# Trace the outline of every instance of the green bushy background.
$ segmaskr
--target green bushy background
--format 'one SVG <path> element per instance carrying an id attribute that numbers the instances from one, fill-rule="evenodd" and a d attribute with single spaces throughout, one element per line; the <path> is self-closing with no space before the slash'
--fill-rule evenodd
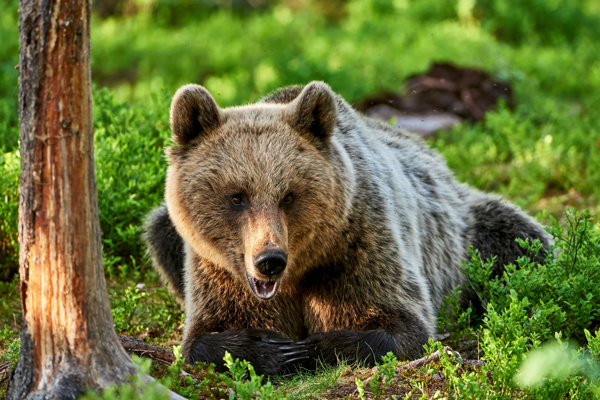
<path id="1" fill-rule="evenodd" d="M 448 62 L 462 66 L 479 68 L 513 84 L 517 106 L 512 110 L 501 104 L 480 123 L 459 125 L 429 141 L 444 156 L 458 179 L 481 189 L 502 194 L 549 225 L 552 217 L 559 221 L 554 233 L 571 225 L 563 210 L 568 205 L 596 216 L 600 210 L 600 2 L 593 0 L 568 1 L 564 0 L 257 0 L 251 1 L 125 0 L 112 2 L 96 1 L 92 21 L 92 64 L 96 168 L 105 270 L 112 290 L 117 329 L 128 333 L 155 332 L 156 337 L 167 334 L 181 322 L 181 313 L 151 271 L 140 236 L 144 215 L 162 200 L 166 162 L 162 150 L 169 142 L 168 108 L 171 96 L 179 85 L 194 82 L 207 86 L 222 107 L 252 102 L 280 86 L 322 80 L 351 102 L 380 91 L 400 91 L 407 77 L 426 71 L 433 62 Z M 598 339 L 586 339 L 586 328 L 593 336 L 598 327 L 598 308 L 598 228 L 593 217 L 587 225 L 587 253 L 572 264 L 581 266 L 568 276 L 559 275 L 562 260 L 529 273 L 508 270 L 515 287 L 490 288 L 489 308 L 479 335 L 491 361 L 501 343 L 512 357 L 505 376 L 494 372 L 510 397 L 514 395 L 512 377 L 525 356 L 515 353 L 517 346 L 536 347 L 559 332 L 581 345 L 598 346 Z M 18 83 L 18 8 L 16 0 L 0 0 L 0 245 L 0 281 L 0 294 L 8 300 L 0 308 L 7 339 L 16 334 L 19 318 L 14 276 L 18 266 L 17 220 L 19 163 L 17 103 Z M 489 390 L 501 397 L 502 390 L 481 384 L 481 375 L 473 375 L 481 390 Z M 473 329 L 448 322 L 448 328 L 463 333 Z M 529 319 L 551 317 L 548 324 L 537 325 Z M 142 281 L 148 286 L 141 289 L 131 286 Z M 467 390 L 458 384 L 454 390 Z"/>
<path id="2" fill-rule="evenodd" d="M 255 11 L 214 1 L 200 5 L 190 1 L 128 1 L 105 20 L 94 14 L 92 28 L 92 73 L 96 83 L 94 111 L 96 159 L 102 230 L 108 269 L 133 262 L 143 265 L 139 226 L 144 214 L 161 199 L 165 163 L 160 150 L 168 141 L 168 98 L 178 86 L 191 82 L 201 83 L 211 91 L 221 106 L 248 103 L 283 85 L 323 80 L 350 101 L 383 90 L 400 90 L 406 77 L 423 72 L 436 60 L 483 69 L 514 84 L 518 104 L 514 111 L 503 107 L 487 115 L 485 123 L 455 127 L 432 143 L 445 157 L 459 179 L 485 190 L 499 192 L 535 214 L 544 210 L 559 218 L 565 204 L 597 211 L 600 189 L 600 130 L 596 111 L 600 108 L 600 52 L 597 2 L 537 1 L 522 2 L 484 1 L 340 1 L 336 11 L 327 10 L 324 1 L 259 2 L 263 7 Z M 6 269 L 14 270 L 16 263 L 16 217 L 18 161 L 17 114 L 16 110 L 18 47 L 17 8 L 15 0 L 1 0 L 0 35 L 8 39 L 0 50 L 0 160 L 3 170 L 0 179 L 0 213 L 4 217 L 0 223 L 0 275 L 7 277 Z M 108 84 L 110 91 L 99 89 Z"/>

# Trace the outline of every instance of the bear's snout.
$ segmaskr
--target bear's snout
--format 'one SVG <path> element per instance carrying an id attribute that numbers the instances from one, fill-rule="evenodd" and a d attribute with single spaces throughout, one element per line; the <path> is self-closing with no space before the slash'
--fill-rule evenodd
<path id="1" fill-rule="evenodd" d="M 256 296 L 263 300 L 267 300 L 273 297 L 278 291 L 281 282 L 280 275 L 285 269 L 287 264 L 287 254 L 279 250 L 264 251 L 251 259 L 254 263 L 254 267 L 263 277 L 255 277 L 251 274 L 247 272 L 246 277 L 251 289 Z"/>
<path id="2" fill-rule="evenodd" d="M 287 264 L 287 255 L 282 252 L 269 252 L 267 253 L 263 253 L 254 258 L 254 264 L 257 270 L 262 274 L 268 277 L 272 277 L 280 274 L 285 268 Z"/>

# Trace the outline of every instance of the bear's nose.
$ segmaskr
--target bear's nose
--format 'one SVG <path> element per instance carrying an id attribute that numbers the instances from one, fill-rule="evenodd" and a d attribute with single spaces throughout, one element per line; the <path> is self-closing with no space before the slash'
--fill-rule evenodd
<path id="1" fill-rule="evenodd" d="M 280 274 L 285 268 L 287 263 L 287 255 L 281 252 L 271 252 L 269 253 L 264 253 L 260 255 L 255 258 L 255 265 L 259 272 L 267 276 L 272 276 Z"/>

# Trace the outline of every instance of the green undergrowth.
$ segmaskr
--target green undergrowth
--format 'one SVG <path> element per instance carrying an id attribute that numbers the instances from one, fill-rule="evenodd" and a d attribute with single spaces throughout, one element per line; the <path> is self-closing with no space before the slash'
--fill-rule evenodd
<path id="1" fill-rule="evenodd" d="M 164 194 L 164 178 L 166 170 L 166 162 L 163 149 L 169 142 L 170 135 L 167 112 L 170 100 L 166 94 L 154 95 L 148 101 L 151 107 L 134 107 L 122 102 L 116 102 L 108 89 L 94 91 L 94 137 L 100 222 L 103 235 L 104 266 L 109 277 L 115 276 L 128 277 L 135 276 L 136 272 L 148 270 L 141 241 L 141 229 L 145 215 L 162 201 Z"/>
<path id="2" fill-rule="evenodd" d="M 19 346 L 20 342 L 19 335 L 21 323 L 21 306 L 18 293 L 19 287 L 19 281 L 17 276 L 12 281 L 4 282 L 0 281 L 0 321 L 0 399 L 4 399 L 4 394 L 8 380 L 9 373 L 16 364 L 19 353 Z"/>
<path id="3" fill-rule="evenodd" d="M 172 335 L 174 339 L 180 339 L 180 332 L 183 321 L 183 315 L 180 305 L 170 293 L 154 278 L 151 285 L 130 282 L 123 280 L 109 280 L 109 292 L 111 300 L 111 307 L 116 331 L 120 334 L 139 337 L 152 340 L 159 338 L 163 343 Z"/>
<path id="4" fill-rule="evenodd" d="M 483 69 L 500 79 L 511 80 L 517 101 L 514 110 L 503 106 L 487 114 L 483 123 L 461 125 L 441 134 L 430 144 L 442 153 L 458 179 L 484 190 L 500 193 L 549 223 L 548 214 L 560 218 L 565 205 L 598 213 L 600 201 L 600 127 L 595 110 L 600 108 L 599 6 L 594 1 L 583 1 L 577 6 L 565 1 L 539 2 L 529 8 L 512 1 L 510 7 L 520 10 L 518 15 L 508 11 L 500 0 L 423 2 L 411 1 L 339 0 L 341 15 L 333 16 L 324 11 L 321 2 L 300 1 L 294 6 L 285 1 L 274 1 L 259 11 L 241 12 L 234 7 L 200 6 L 186 0 L 175 2 L 133 0 L 133 11 L 105 19 L 92 17 L 93 78 L 99 88 L 109 84 L 110 89 L 94 89 L 94 120 L 97 182 L 105 264 L 108 276 L 125 276 L 148 269 L 140 236 L 143 216 L 162 199 L 166 163 L 162 148 L 169 143 L 168 109 L 171 96 L 178 86 L 192 81 L 207 86 L 222 107 L 250 102 L 281 86 L 323 79 L 350 102 L 380 91 L 400 91 L 405 78 L 426 71 L 433 62 L 446 62 Z M 0 0 L 1 13 L 0 35 L 7 39 L 0 52 L 0 279 L 9 279 L 16 271 L 18 249 L 17 238 L 18 183 L 19 169 L 17 107 L 17 0 Z M 187 12 L 174 23 L 178 8 Z"/>
<path id="5" fill-rule="evenodd" d="M 80 399 L 85 400 L 111 400 L 117 398 L 125 400 L 144 399 L 152 399 L 156 400 L 169 399 L 167 389 L 179 395 L 192 399 L 198 398 L 215 399 L 227 398 L 236 399 L 286 400 L 290 397 L 284 393 L 276 390 L 272 383 L 261 375 L 256 374 L 253 367 L 246 361 L 234 360 L 227 351 L 224 360 L 228 370 L 226 373 L 217 373 L 212 366 L 198 364 L 193 367 L 186 365 L 182 357 L 180 348 L 176 346 L 174 350 L 176 360 L 168 367 L 157 367 L 148 359 L 133 358 L 137 365 L 139 374 L 128 378 L 129 382 L 119 385 L 112 385 L 99 392 L 89 391 Z M 150 382 L 145 377 L 149 375 L 154 376 L 157 380 Z"/>
<path id="6" fill-rule="evenodd" d="M 594 224 L 588 211 L 578 213 L 567 209 L 565 228 L 555 222 L 549 230 L 555 241 L 553 250 L 554 256 L 549 255 L 543 264 L 534 263 L 527 257 L 520 258 L 515 265 L 508 265 L 500 278 L 492 279 L 492 260 L 481 260 L 477 252 L 473 251 L 471 261 L 464 266 L 471 285 L 486 307 L 481 325 L 470 327 L 468 315 L 473 311 L 454 307 L 450 318 L 442 313 L 439 321 L 442 327 L 455 335 L 454 339 L 469 337 L 477 341 L 481 360 L 485 361 L 485 365 L 456 379 L 450 364 L 445 365 L 444 377 L 452 378 L 449 393 L 457 393 L 466 398 L 559 398 L 587 398 L 600 395 L 600 362 L 598 348 L 600 339 L 600 224 Z M 539 250 L 541 244 L 521 242 L 521 245 L 534 251 Z M 446 304 L 451 306 L 457 303 L 450 298 Z"/>

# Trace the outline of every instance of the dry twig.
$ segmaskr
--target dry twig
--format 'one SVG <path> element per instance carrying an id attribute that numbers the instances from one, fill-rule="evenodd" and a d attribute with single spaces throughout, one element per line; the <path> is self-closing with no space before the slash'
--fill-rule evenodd
<path id="1" fill-rule="evenodd" d="M 429 356 L 418 359 L 413 361 L 409 363 L 398 367 L 396 372 L 406 371 L 412 369 L 419 368 L 430 363 L 440 361 L 440 351 L 438 350 L 433 353 Z M 460 353 L 454 350 L 448 346 L 444 346 L 443 351 L 450 356 L 462 359 Z M 465 360 L 462 362 L 466 365 L 480 366 L 485 365 L 485 361 L 475 360 Z"/>
<path id="2" fill-rule="evenodd" d="M 10 375 L 11 368 L 12 364 L 10 361 L 5 361 L 7 362 L 0 363 L 0 384 L 4 383 L 4 381 L 6 381 Z"/>
<path id="3" fill-rule="evenodd" d="M 135 354 L 141 357 L 149 358 L 156 362 L 166 365 L 172 364 L 176 359 L 172 351 L 148 344 L 138 339 L 128 336 L 119 336 L 120 343 L 127 352 L 131 354 Z"/>

